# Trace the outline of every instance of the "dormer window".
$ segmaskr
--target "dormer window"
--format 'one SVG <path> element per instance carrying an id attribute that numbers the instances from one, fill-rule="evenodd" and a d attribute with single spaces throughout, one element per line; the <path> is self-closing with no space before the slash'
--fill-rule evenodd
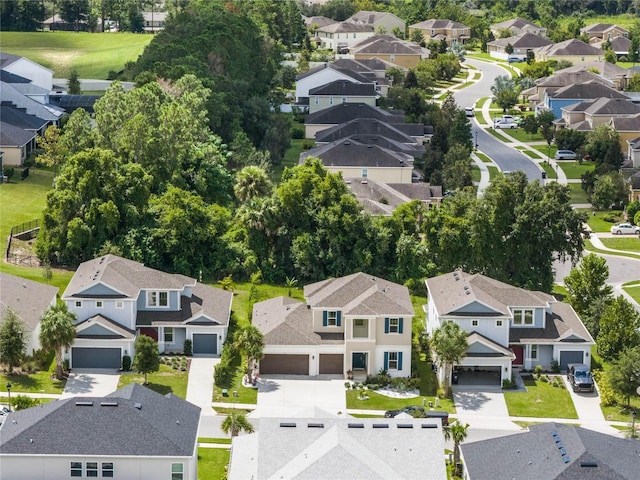
<path id="1" fill-rule="evenodd" d="M 168 292 L 164 291 L 151 291 L 147 293 L 147 307 L 168 307 Z"/>
<path id="2" fill-rule="evenodd" d="M 513 322 L 514 325 L 523 325 L 528 326 L 533 325 L 533 310 L 529 309 L 515 309 L 513 312 L 514 317 Z"/>

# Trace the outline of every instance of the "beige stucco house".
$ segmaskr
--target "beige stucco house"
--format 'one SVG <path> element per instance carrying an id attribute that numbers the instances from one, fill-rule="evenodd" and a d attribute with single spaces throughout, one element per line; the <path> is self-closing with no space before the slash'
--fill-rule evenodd
<path id="1" fill-rule="evenodd" d="M 551 60 L 562 61 L 568 61 L 573 65 L 584 64 L 596 61 L 601 61 L 604 57 L 604 52 L 600 49 L 576 39 L 569 40 L 549 45 L 535 51 L 535 61 L 547 61 Z"/>
<path id="2" fill-rule="evenodd" d="M 392 34 L 395 29 L 399 29 L 404 34 L 406 27 L 406 22 L 391 12 L 365 11 L 360 11 L 345 20 L 348 21 L 373 26 L 375 33 L 383 33 Z"/>
<path id="3" fill-rule="evenodd" d="M 513 36 L 521 36 L 528 33 L 540 36 L 547 36 L 547 29 L 525 19 L 519 17 L 491 25 L 490 29 L 494 36 L 498 39 L 500 32 L 507 29 L 511 31 Z"/>
<path id="4" fill-rule="evenodd" d="M 614 24 L 599 23 L 587 26 L 580 29 L 580 33 L 588 36 L 590 43 L 597 42 L 601 40 L 611 40 L 617 37 L 623 37 L 627 38 L 629 35 L 629 30 Z"/>
<path id="5" fill-rule="evenodd" d="M 534 51 L 539 48 L 552 44 L 552 40 L 530 33 L 525 33 L 519 36 L 513 36 L 508 38 L 498 39 L 487 43 L 487 50 L 490 56 L 497 59 L 506 60 L 510 58 L 516 58 L 522 60 L 526 59 L 529 51 Z M 509 44 L 513 47 L 513 51 L 510 55 L 506 51 Z"/>
<path id="6" fill-rule="evenodd" d="M 448 46 L 464 43 L 470 38 L 470 27 L 447 19 L 430 19 L 409 26 L 409 36 L 416 30 L 421 31 L 426 43 L 432 40 L 439 41 L 445 39 Z"/>
<path id="7" fill-rule="evenodd" d="M 364 60 L 376 58 L 399 67 L 410 68 L 414 68 L 420 61 L 429 57 L 429 50 L 413 43 L 398 39 L 390 35 L 375 35 L 352 46 L 351 52 L 356 60 Z"/>
<path id="8" fill-rule="evenodd" d="M 411 335 L 414 312 L 407 287 L 364 273 L 356 273 L 348 276 L 322 281 L 307 285 L 303 289 L 305 301 L 284 297 L 280 297 L 256 303 L 253 310 L 252 323 L 263 333 L 265 342 L 264 355 L 259 366 L 261 375 L 276 374 L 311 375 L 328 374 L 346 374 L 350 371 L 356 376 L 372 375 L 385 368 L 392 377 L 408 377 L 411 372 Z"/>
<path id="9" fill-rule="evenodd" d="M 337 80 L 324 85 L 309 90 L 309 113 L 313 113 L 332 106 L 347 103 L 362 103 L 375 107 L 378 96 L 374 83 L 358 83 L 345 80 Z"/>

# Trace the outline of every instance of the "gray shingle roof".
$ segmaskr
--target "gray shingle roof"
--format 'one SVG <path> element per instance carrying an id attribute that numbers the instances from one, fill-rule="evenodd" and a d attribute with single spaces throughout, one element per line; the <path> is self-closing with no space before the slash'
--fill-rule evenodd
<path id="1" fill-rule="evenodd" d="M 340 139 L 325 145 L 320 146 L 301 153 L 300 158 L 300 164 L 304 163 L 304 159 L 308 157 L 318 157 L 326 167 L 342 167 L 399 168 L 407 168 L 412 169 L 414 159 L 411 155 L 386 149 L 377 145 L 361 143 L 350 139 Z"/>
<path id="2" fill-rule="evenodd" d="M 558 74 L 573 72 L 588 71 L 593 74 L 608 79 L 610 79 L 627 76 L 629 74 L 629 70 L 608 62 L 603 60 L 599 61 L 594 61 L 565 68 L 556 72 Z M 592 69 L 597 70 L 598 73 L 591 71 Z"/>
<path id="3" fill-rule="evenodd" d="M 344 344 L 344 334 L 325 337 L 313 331 L 313 324 L 312 313 L 303 302 L 287 297 L 279 297 L 254 304 L 252 319 L 252 324 L 264 334 L 265 345 L 308 345 L 331 344 Z"/>
<path id="4" fill-rule="evenodd" d="M 593 339 L 571 306 L 562 302 L 555 302 L 553 305 L 553 313 L 546 313 L 545 324 L 545 328 L 527 328 L 511 327 L 509 333 L 509 339 L 510 343 L 549 343 L 561 341 L 569 343 L 595 343 Z"/>
<path id="5" fill-rule="evenodd" d="M 619 36 L 609 40 L 604 40 L 591 44 L 594 46 L 602 49 L 603 45 L 608 41 L 610 44 L 612 50 L 617 53 L 624 54 L 624 55 L 628 54 L 629 48 L 631 44 L 631 39 L 621 36 Z"/>
<path id="6" fill-rule="evenodd" d="M 611 81 L 608 80 L 593 72 L 584 69 L 580 69 L 576 71 L 572 71 L 571 68 L 558 71 L 553 75 L 536 81 L 536 86 L 549 87 L 562 87 L 579 83 L 584 83 L 590 81 L 595 81 L 602 84 L 611 85 Z M 547 91 L 551 91 L 548 88 Z"/>
<path id="7" fill-rule="evenodd" d="M 37 135 L 34 131 L 28 130 L 15 126 L 3 121 L 0 121 L 0 146 L 11 147 L 22 147 L 34 139 Z"/>
<path id="8" fill-rule="evenodd" d="M 336 141 L 354 135 L 377 135 L 382 136 L 394 141 L 409 144 L 416 144 L 416 140 L 413 138 L 414 130 L 421 130 L 424 135 L 424 126 L 420 124 L 394 123 L 393 124 L 373 118 L 358 118 L 326 129 L 316 133 L 316 142 L 322 143 Z"/>
<path id="9" fill-rule="evenodd" d="M 32 115 L 30 115 L 23 109 L 16 108 L 14 105 L 0 104 L 0 117 L 3 122 L 14 126 L 21 129 L 37 131 L 45 127 L 48 123 L 47 121 Z"/>
<path id="10" fill-rule="evenodd" d="M 452 21 L 447 19 L 430 19 L 425 21 L 410 25 L 410 28 L 429 29 L 453 29 L 470 28 L 460 23 Z"/>
<path id="11" fill-rule="evenodd" d="M 21 59 L 22 57 L 15 55 L 3 52 L 0 52 L 0 68 L 3 69 L 7 66 L 12 64 Z"/>
<path id="12" fill-rule="evenodd" d="M 171 394 L 163 396 L 140 385 L 133 383 L 105 397 L 66 398 L 35 407 L 8 414 L 0 428 L 0 454 L 41 455 L 89 455 L 149 457 L 164 456 L 191 457 L 194 451 L 201 409 Z M 103 406 L 104 402 L 117 404 L 117 406 Z"/>
<path id="13" fill-rule="evenodd" d="M 370 32 L 374 32 L 374 27 L 370 25 L 345 21 L 343 22 L 338 22 L 323 26 L 318 28 L 317 32 L 338 33 L 349 33 Z"/>
<path id="14" fill-rule="evenodd" d="M 101 284 L 116 290 L 129 298 L 137 298 L 141 289 L 152 289 L 181 290 L 187 285 L 195 286 L 196 280 L 179 274 L 170 274 L 147 267 L 138 262 L 109 254 L 105 256 L 99 257 L 80 264 L 64 293 L 62 298 L 77 297 L 82 297 L 82 292 L 92 285 Z"/>
<path id="15" fill-rule="evenodd" d="M 611 123 L 615 130 L 619 132 L 640 132 L 640 114 L 627 117 L 616 117 L 612 118 Z"/>
<path id="16" fill-rule="evenodd" d="M 4 318 L 8 308 L 12 309 L 31 331 L 37 326 L 42 315 L 55 299 L 59 288 L 52 286 L 18 277 L 0 271 L 0 319 Z"/>
<path id="17" fill-rule="evenodd" d="M 345 80 L 337 80 L 309 90 L 309 95 L 325 95 L 348 96 L 365 96 L 373 97 L 377 96 L 374 83 L 358 83 Z"/>
<path id="18" fill-rule="evenodd" d="M 109 318 L 102 315 L 96 315 L 76 324 L 76 338 L 99 338 L 103 339 L 107 338 L 130 339 L 134 339 L 136 335 L 135 330 L 129 329 Z M 97 325 L 97 326 L 104 327 L 105 334 L 88 334 L 83 332 Z M 111 334 L 106 333 L 106 331 L 111 331 Z"/>
<path id="19" fill-rule="evenodd" d="M 325 280 L 304 286 L 304 295 L 309 305 L 313 308 L 333 308 L 340 309 L 345 315 L 396 315 L 413 316 L 414 312 L 409 293 L 407 287 L 364 273 L 360 272 L 348 276 Z"/>
<path id="20" fill-rule="evenodd" d="M 602 97 L 611 98 L 616 98 L 628 100 L 628 98 L 625 94 L 605 85 L 595 81 L 591 81 L 582 83 L 568 85 L 552 92 L 549 96 L 558 99 L 594 99 Z"/>
<path id="21" fill-rule="evenodd" d="M 392 36 L 386 35 L 375 35 L 356 44 L 351 46 L 351 52 L 355 54 L 383 54 L 406 55 L 428 55 L 428 51 L 418 45 L 404 41 Z"/>
<path id="22" fill-rule="evenodd" d="M 500 472 L 500 478 L 524 480 L 628 480 L 637 479 L 640 468 L 640 442 L 616 437 L 578 427 L 549 423 L 529 427 L 529 431 L 492 439 L 469 443 L 462 443 L 461 448 L 463 458 L 470 480 L 481 480 L 495 478 L 496 472 Z M 563 445 L 568 461 L 565 461 L 552 432 L 556 432 Z M 582 466 L 582 462 L 594 463 L 598 466 Z"/>
<path id="23" fill-rule="evenodd" d="M 335 20 L 327 17 L 321 16 L 313 16 L 309 17 L 303 16 L 303 19 L 306 26 L 309 27 L 313 25 L 317 25 L 320 27 L 328 25 L 335 23 Z"/>
<path id="24" fill-rule="evenodd" d="M 305 125 L 316 124 L 329 124 L 338 125 L 355 119 L 366 118 L 371 118 L 390 123 L 404 123 L 405 118 L 403 112 L 394 111 L 393 113 L 387 111 L 364 103 L 345 103 L 318 111 L 308 115 L 305 120 Z"/>
<path id="25" fill-rule="evenodd" d="M 379 134 L 361 134 L 358 133 L 346 136 L 342 140 L 349 140 L 368 145 L 377 145 L 388 150 L 406 154 L 415 157 L 421 157 L 425 151 L 424 145 L 410 144 L 398 141 Z M 341 139 L 337 135 L 335 139 Z M 317 137 L 315 142 L 318 143 Z M 410 136 L 409 140 L 413 140 Z"/>
<path id="26" fill-rule="evenodd" d="M 402 20 L 392 13 L 388 12 L 370 11 L 360 11 L 348 18 L 347 21 L 358 22 L 369 24 L 373 24 L 381 20 L 386 17 L 390 16 L 394 17 L 399 20 Z"/>
<path id="27" fill-rule="evenodd" d="M 444 445 L 441 426 L 429 419 L 412 419 L 328 418 L 260 418 L 256 423 L 257 433 L 235 437 L 232 444 L 233 452 L 229 479 L 234 480 L 278 478 L 299 479 L 395 479 L 446 480 L 446 473 L 443 453 Z M 373 425 L 387 425 L 387 428 L 373 428 Z M 398 428 L 398 425 L 410 425 L 412 428 Z M 422 424 L 436 427 L 423 429 Z M 281 424 L 296 425 L 285 428 Z M 349 428 L 355 424 L 363 428 Z"/>
<path id="28" fill-rule="evenodd" d="M 564 55 L 573 56 L 578 55 L 601 56 L 605 55 L 603 51 L 586 43 L 576 39 L 571 39 L 565 41 L 549 45 L 540 49 L 539 52 L 543 53 L 549 56 L 560 56 Z"/>
<path id="29" fill-rule="evenodd" d="M 501 46 L 506 47 L 509 43 L 515 48 L 524 48 L 522 49 L 531 48 L 537 48 L 549 45 L 553 43 L 551 40 L 531 33 L 525 33 L 524 35 L 518 36 L 514 36 L 507 38 L 497 39 L 486 44 L 489 45 Z"/>
<path id="30" fill-rule="evenodd" d="M 193 287 L 191 297 L 181 296 L 181 308 L 177 311 L 139 311 L 137 315 L 136 326 L 192 324 L 228 325 L 233 297 L 233 292 L 199 283 Z"/>
<path id="31" fill-rule="evenodd" d="M 498 23 L 491 25 L 491 28 L 496 29 L 505 29 L 516 28 L 521 29 L 527 26 L 532 26 L 539 29 L 541 27 L 523 18 L 517 17 L 518 18 L 508 20 Z"/>
<path id="32" fill-rule="evenodd" d="M 20 108 L 25 108 L 27 113 L 31 115 L 34 115 L 46 121 L 58 121 L 64 113 L 64 111 L 55 106 L 42 104 L 25 95 L 16 88 L 15 84 L 11 84 L 4 82 L 0 82 L 0 102 L 5 103 L 11 103 Z"/>
<path id="33" fill-rule="evenodd" d="M 590 115 L 631 115 L 640 113 L 640 106 L 631 102 L 629 98 L 608 98 L 602 97 L 592 100 L 590 100 L 570 105 L 570 111 L 577 112 L 584 112 Z"/>

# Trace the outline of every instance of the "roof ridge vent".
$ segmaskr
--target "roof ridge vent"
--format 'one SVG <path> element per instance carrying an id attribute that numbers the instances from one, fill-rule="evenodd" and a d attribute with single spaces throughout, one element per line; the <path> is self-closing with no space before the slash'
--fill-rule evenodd
<path id="1" fill-rule="evenodd" d="M 361 429 L 364 428 L 364 424 L 362 423 L 348 423 L 348 428 L 357 428 Z"/>
<path id="2" fill-rule="evenodd" d="M 324 428 L 324 423 L 308 423 L 307 426 L 309 428 Z"/>
<path id="3" fill-rule="evenodd" d="M 75 404 L 77 406 L 93 406 L 93 401 L 76 401 Z"/>
<path id="4" fill-rule="evenodd" d="M 110 407 L 116 407 L 118 406 L 118 402 L 116 401 L 108 401 L 106 402 L 101 402 L 100 404 L 101 406 Z"/>
<path id="5" fill-rule="evenodd" d="M 282 422 L 278 425 L 283 428 L 294 428 L 296 427 L 296 423 L 290 422 Z"/>
<path id="6" fill-rule="evenodd" d="M 376 429 L 380 428 L 384 428 L 388 429 L 389 428 L 389 424 L 374 424 L 373 423 L 372 428 Z"/>
<path id="7" fill-rule="evenodd" d="M 437 424 L 431 423 L 427 424 L 423 424 L 420 426 L 424 429 L 437 429 Z"/>
<path id="8" fill-rule="evenodd" d="M 397 428 L 400 429 L 413 429 L 413 424 L 407 424 L 399 423 L 398 425 L 397 423 Z"/>

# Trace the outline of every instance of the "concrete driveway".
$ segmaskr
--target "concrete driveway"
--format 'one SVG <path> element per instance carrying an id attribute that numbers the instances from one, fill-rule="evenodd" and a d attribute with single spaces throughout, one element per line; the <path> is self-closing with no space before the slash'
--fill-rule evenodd
<path id="1" fill-rule="evenodd" d="M 74 369 L 68 378 L 64 390 L 62 394 L 62 398 L 77 396 L 84 396 L 101 397 L 116 391 L 120 375 L 119 371 L 108 369 L 96 369 L 76 370 Z"/>
<path id="2" fill-rule="evenodd" d="M 256 417 L 287 416 L 297 416 L 302 413 L 309 412 L 314 406 L 334 414 L 346 411 L 345 381 L 342 377 L 328 376 L 305 377 L 279 376 L 271 376 L 261 377 L 259 384 L 258 397 L 258 409 L 251 415 Z"/>
<path id="3" fill-rule="evenodd" d="M 214 372 L 214 368 L 220 361 L 220 357 L 212 357 L 199 356 L 191 358 L 186 396 L 187 401 L 202 408 L 202 415 L 216 415 L 211 407 L 213 394 L 214 382 L 213 376 Z"/>
<path id="4" fill-rule="evenodd" d="M 519 426 L 510 421 L 508 411 L 501 387 L 487 386 L 466 386 L 458 385 L 453 387 L 453 393 L 457 414 L 457 418 L 463 423 L 467 423 L 474 428 L 496 430 L 520 430 Z"/>
<path id="5" fill-rule="evenodd" d="M 596 385 L 596 391 L 592 393 L 582 392 L 578 393 L 574 392 L 568 380 L 566 375 L 562 375 L 563 382 L 569 392 L 579 418 L 582 427 L 612 435 L 619 435 L 620 431 L 607 424 L 601 409 L 599 394 Z"/>

